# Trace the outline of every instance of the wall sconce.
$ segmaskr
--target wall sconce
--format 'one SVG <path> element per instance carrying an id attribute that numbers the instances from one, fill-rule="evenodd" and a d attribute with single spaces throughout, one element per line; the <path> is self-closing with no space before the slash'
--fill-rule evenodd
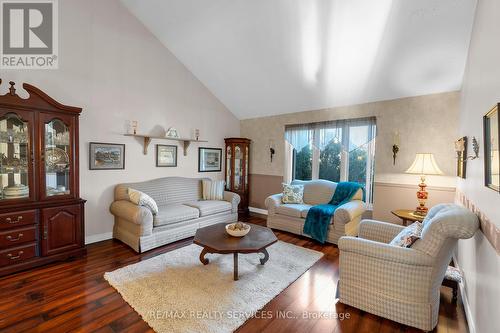
<path id="1" fill-rule="evenodd" d="M 474 155 L 465 156 L 467 155 L 463 153 L 467 151 L 467 136 L 455 141 L 455 150 L 457 154 L 459 161 L 462 162 L 469 160 L 473 160 L 479 158 L 479 145 L 477 140 L 474 136 L 472 139 L 472 147 L 474 154 Z"/>
<path id="2" fill-rule="evenodd" d="M 270 158 L 271 164 L 273 160 L 273 156 L 275 153 L 275 147 L 274 140 L 269 140 L 269 141 Z"/>
<path id="3" fill-rule="evenodd" d="M 393 154 L 393 165 L 395 165 L 397 155 L 399 151 L 400 137 L 400 135 L 398 131 L 397 130 L 394 134 L 392 150 Z"/>

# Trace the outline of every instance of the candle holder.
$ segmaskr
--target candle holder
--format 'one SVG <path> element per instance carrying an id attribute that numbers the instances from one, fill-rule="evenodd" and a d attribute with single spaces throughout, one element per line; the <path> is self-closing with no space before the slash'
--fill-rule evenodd
<path id="1" fill-rule="evenodd" d="M 392 148 L 393 158 L 393 165 L 395 165 L 397 155 L 400 149 L 399 147 L 400 139 L 400 135 L 398 130 L 397 129 L 394 133 L 393 144 Z"/>
<path id="2" fill-rule="evenodd" d="M 396 158 L 399 151 L 399 146 L 396 144 L 395 143 L 392 147 L 393 157 L 393 165 L 395 165 Z"/>

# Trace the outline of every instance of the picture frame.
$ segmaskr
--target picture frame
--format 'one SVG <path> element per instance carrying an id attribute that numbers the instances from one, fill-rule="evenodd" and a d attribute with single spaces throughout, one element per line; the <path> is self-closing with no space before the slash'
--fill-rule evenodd
<path id="1" fill-rule="evenodd" d="M 94 142 L 89 142 L 89 170 L 116 170 L 125 169 L 125 144 L 106 143 Z"/>
<path id="2" fill-rule="evenodd" d="M 177 146 L 175 145 L 167 145 L 157 144 L 156 147 L 156 167 L 177 167 Z"/>
<path id="3" fill-rule="evenodd" d="M 222 149 L 220 148 L 198 147 L 198 172 L 218 172 L 222 171 Z"/>
<path id="4" fill-rule="evenodd" d="M 484 150 L 485 149 L 484 165 L 485 169 L 485 186 L 495 191 L 500 192 L 500 173 L 499 169 L 500 163 L 500 116 L 499 114 L 500 102 L 486 114 L 483 118 Z"/>
<path id="5" fill-rule="evenodd" d="M 468 141 L 467 136 L 464 136 L 455 141 L 455 145 L 457 156 L 457 177 L 464 179 L 466 178 L 467 155 L 467 151 Z"/>

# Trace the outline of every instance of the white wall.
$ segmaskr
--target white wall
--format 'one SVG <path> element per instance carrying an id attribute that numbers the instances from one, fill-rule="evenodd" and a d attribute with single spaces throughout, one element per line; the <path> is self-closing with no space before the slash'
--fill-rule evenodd
<path id="1" fill-rule="evenodd" d="M 475 136 L 479 139 L 481 151 L 480 159 L 469 162 L 467 166 L 467 180 L 459 180 L 458 187 L 496 226 L 500 228 L 500 195 L 484 186 L 484 167 L 482 123 L 482 116 L 493 106 L 500 101 L 500 26 L 497 21 L 500 13 L 500 0 L 483 0 L 478 2 L 465 77 L 462 92 L 462 101 L 460 117 L 460 135 Z M 478 232 L 473 239 L 459 242 L 458 251 L 458 263 L 465 274 L 465 285 L 466 297 L 469 304 L 475 331 L 479 333 L 498 332 L 500 325 L 500 316 L 498 316 L 500 305 L 500 257 L 482 233 Z"/>
<path id="2" fill-rule="evenodd" d="M 86 206 L 86 233 L 88 241 L 108 236 L 112 230 L 113 220 L 108 210 L 113 197 L 113 188 L 116 183 L 151 179 L 157 177 L 178 175 L 194 177 L 200 176 L 197 171 L 197 145 L 190 146 L 187 158 L 183 156 L 181 147 L 178 148 L 178 168 L 155 168 L 155 143 L 175 144 L 167 141 L 153 142 L 148 155 L 143 156 L 141 142 L 124 136 L 127 120 L 139 120 L 139 132 L 161 134 L 162 128 L 176 127 L 182 136 L 190 136 L 194 128 L 200 128 L 202 139 L 209 140 L 204 145 L 212 147 L 224 147 L 223 137 L 239 136 L 239 121 L 117 0 L 59 0 L 59 70 L 2 70 L 0 77 L 6 82 L 12 80 L 18 83 L 18 94 L 25 94 L 19 86 L 23 82 L 34 84 L 61 103 L 83 107 L 80 129 L 80 171 L 81 197 L 88 200 Z M 88 142 L 126 143 L 126 169 L 114 171 L 89 171 L 88 166 Z M 220 178 L 222 174 L 202 174 Z M 2 92 L 6 90 L 5 83 Z"/>

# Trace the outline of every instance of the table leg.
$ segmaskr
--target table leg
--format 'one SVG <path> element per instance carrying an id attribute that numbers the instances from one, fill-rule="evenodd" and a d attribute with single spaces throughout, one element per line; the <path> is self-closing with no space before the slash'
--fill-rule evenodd
<path id="1" fill-rule="evenodd" d="M 209 262 L 210 261 L 206 258 L 204 258 L 207 253 L 209 253 L 209 252 L 207 248 L 203 248 L 202 252 L 200 254 L 199 259 L 203 265 L 207 265 Z"/>
<path id="2" fill-rule="evenodd" d="M 238 279 L 238 253 L 234 253 L 233 255 L 234 265 L 234 272 L 233 277 L 234 281 L 237 281 Z"/>
<path id="3" fill-rule="evenodd" d="M 261 258 L 260 261 L 261 265 L 263 265 L 268 261 L 269 257 L 269 255 L 266 249 L 265 248 L 260 251 L 260 252 L 264 254 L 264 258 Z"/>

